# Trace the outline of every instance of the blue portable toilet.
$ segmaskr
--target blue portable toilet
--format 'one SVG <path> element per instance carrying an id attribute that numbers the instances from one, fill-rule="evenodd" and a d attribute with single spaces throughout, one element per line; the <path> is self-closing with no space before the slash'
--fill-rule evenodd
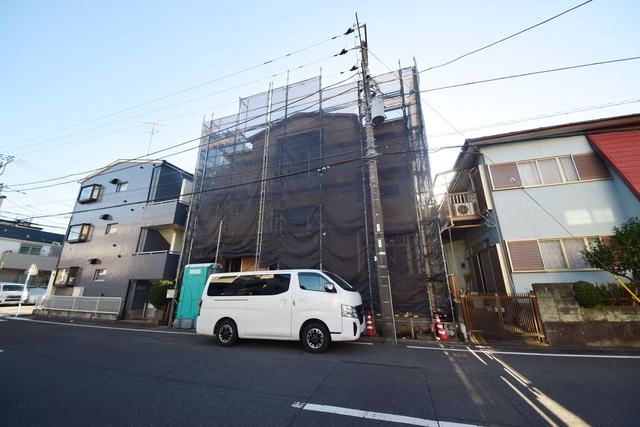
<path id="1" fill-rule="evenodd" d="M 199 307 L 199 303 L 208 277 L 212 274 L 221 272 L 221 264 L 209 263 L 207 264 L 190 264 L 185 266 L 180 289 L 178 306 L 176 316 L 174 323 L 174 328 L 194 328 L 196 321 Z"/>

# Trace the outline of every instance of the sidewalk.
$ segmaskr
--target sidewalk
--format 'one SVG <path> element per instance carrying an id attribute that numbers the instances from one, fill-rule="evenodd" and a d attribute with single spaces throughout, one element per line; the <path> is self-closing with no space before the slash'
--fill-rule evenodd
<path id="1" fill-rule="evenodd" d="M 15 316 L 18 311 L 18 305 L 17 304 L 13 305 L 0 305 L 0 316 Z M 27 315 L 31 316 L 34 309 L 34 305 L 23 305 L 20 307 L 19 316 Z"/>

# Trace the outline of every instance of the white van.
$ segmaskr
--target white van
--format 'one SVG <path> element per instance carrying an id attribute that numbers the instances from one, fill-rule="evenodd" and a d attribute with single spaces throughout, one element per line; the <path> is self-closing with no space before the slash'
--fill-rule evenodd
<path id="1" fill-rule="evenodd" d="M 300 340 L 307 351 L 314 353 L 324 352 L 332 341 L 356 341 L 364 331 L 364 318 L 360 293 L 338 276 L 330 272 L 317 270 L 273 270 L 215 274 L 209 276 L 202 295 L 196 326 L 196 333 L 213 336 L 219 345 L 228 346 L 235 344 L 239 338 L 253 338 L 287 340 Z"/>
<path id="2" fill-rule="evenodd" d="M 20 303 L 24 304 L 26 301 L 28 293 L 26 290 L 26 285 L 22 284 L 12 283 L 0 283 L 0 304 L 16 304 Z"/>

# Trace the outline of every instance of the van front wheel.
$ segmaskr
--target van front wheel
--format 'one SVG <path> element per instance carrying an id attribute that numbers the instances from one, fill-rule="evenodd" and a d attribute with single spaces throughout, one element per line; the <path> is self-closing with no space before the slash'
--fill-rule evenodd
<path id="1" fill-rule="evenodd" d="M 232 320 L 228 319 L 221 322 L 216 332 L 215 337 L 217 344 L 227 347 L 236 344 L 238 340 L 237 329 L 235 322 Z"/>
<path id="2" fill-rule="evenodd" d="M 327 350 L 330 343 L 330 336 L 326 327 L 320 323 L 311 323 L 305 327 L 302 334 L 302 341 L 306 351 L 313 353 L 322 353 Z"/>

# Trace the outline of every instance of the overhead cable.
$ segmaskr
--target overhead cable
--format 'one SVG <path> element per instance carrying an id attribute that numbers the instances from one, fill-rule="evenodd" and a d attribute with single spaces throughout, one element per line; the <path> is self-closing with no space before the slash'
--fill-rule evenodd
<path id="1" fill-rule="evenodd" d="M 587 67 L 606 64 L 628 61 L 640 59 L 640 55 L 635 57 L 632 57 L 614 60 L 597 62 L 572 66 L 570 66 L 552 69 L 525 73 L 514 75 L 482 80 L 447 86 L 422 90 L 420 92 L 422 93 L 454 88 L 478 84 L 491 82 L 509 79 L 541 74 L 567 70 Z"/>
<path id="2" fill-rule="evenodd" d="M 587 1 L 543 21 L 497 41 L 462 55 L 442 64 L 430 67 L 424 70 L 420 71 L 420 73 L 428 71 L 448 65 L 453 63 L 461 59 L 481 51 L 517 36 L 525 32 L 542 25 L 555 19 L 574 10 L 579 8 L 589 3 L 594 0 L 587 0 Z"/>
<path id="3" fill-rule="evenodd" d="M 306 47 L 250 67 L 244 69 L 185 89 L 157 98 L 145 102 L 111 113 L 70 126 L 40 135 L 15 142 L 17 143 L 21 143 L 29 141 L 67 130 L 103 119 L 112 116 L 125 112 L 165 99 L 214 83 L 218 82 L 225 79 L 239 75 L 274 62 L 291 56 L 325 43 L 350 33 L 348 31 L 347 33 L 338 35 Z"/>

